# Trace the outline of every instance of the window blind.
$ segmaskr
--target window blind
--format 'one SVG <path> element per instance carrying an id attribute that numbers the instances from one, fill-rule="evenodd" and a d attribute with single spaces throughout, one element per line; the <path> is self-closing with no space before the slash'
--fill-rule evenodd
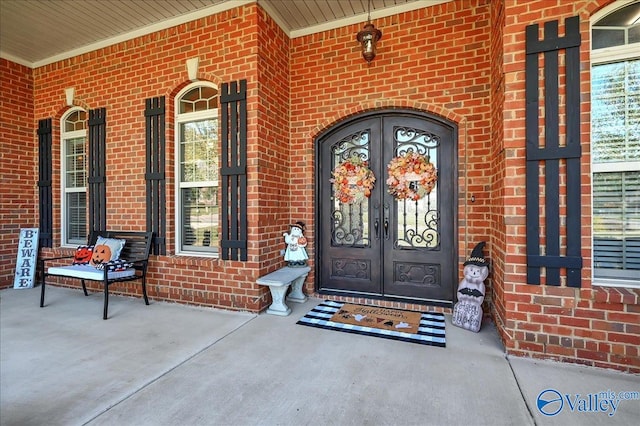
<path id="1" fill-rule="evenodd" d="M 640 278 L 640 172 L 608 172 L 594 174 L 593 184 L 594 206 L 593 204 L 594 254 L 596 276 L 607 278 L 619 278 L 632 277 L 635 271 L 635 276 Z"/>

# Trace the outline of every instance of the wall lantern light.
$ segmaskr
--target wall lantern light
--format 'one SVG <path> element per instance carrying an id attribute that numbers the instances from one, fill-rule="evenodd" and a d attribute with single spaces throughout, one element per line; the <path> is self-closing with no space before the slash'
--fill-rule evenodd
<path id="1" fill-rule="evenodd" d="M 377 42 L 382 36 L 382 32 L 373 25 L 370 21 L 370 15 L 371 1 L 369 0 L 368 7 L 368 16 L 367 23 L 362 30 L 358 32 L 357 37 L 358 42 L 361 44 L 363 58 L 369 63 L 375 58 L 377 50 Z"/>

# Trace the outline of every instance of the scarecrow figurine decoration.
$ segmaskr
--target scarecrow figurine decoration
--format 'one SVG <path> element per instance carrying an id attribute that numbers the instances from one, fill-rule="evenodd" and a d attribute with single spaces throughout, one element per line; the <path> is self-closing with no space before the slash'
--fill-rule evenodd
<path id="1" fill-rule="evenodd" d="M 457 293 L 458 301 L 454 307 L 452 322 L 455 325 L 474 332 L 478 332 L 481 326 L 483 314 L 482 305 L 486 291 L 484 281 L 487 277 L 489 272 L 489 266 L 483 255 L 483 248 L 486 242 L 481 242 L 476 245 L 467 261 L 465 261 L 463 271 L 464 279 L 460 282 Z"/>
<path id="2" fill-rule="evenodd" d="M 286 242 L 286 247 L 284 259 L 287 262 L 289 267 L 302 267 L 307 265 L 308 256 L 305 248 L 307 245 L 307 240 L 303 234 L 305 226 L 305 223 L 299 221 L 291 225 L 290 233 L 283 233 L 285 244 Z"/>

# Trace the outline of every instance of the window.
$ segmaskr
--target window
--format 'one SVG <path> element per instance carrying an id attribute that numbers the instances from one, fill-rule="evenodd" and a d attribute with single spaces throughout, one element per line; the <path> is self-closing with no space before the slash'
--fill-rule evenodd
<path id="1" fill-rule="evenodd" d="M 87 237 L 87 169 L 86 146 L 87 128 L 86 111 L 76 108 L 72 108 L 61 118 L 61 219 L 62 245 L 71 246 L 86 243 Z"/>
<path id="2" fill-rule="evenodd" d="M 184 89 L 176 98 L 176 174 L 178 183 L 176 187 L 177 225 L 176 234 L 177 240 L 176 249 L 177 253 L 197 255 L 217 255 L 219 205 L 218 200 L 219 172 L 218 149 L 218 92 L 215 86 L 200 82 Z"/>
<path id="3" fill-rule="evenodd" d="M 592 98 L 591 125 L 593 188 L 593 249 L 595 282 L 599 284 L 616 285 L 640 285 L 640 1 L 632 2 L 617 2 L 610 8 L 595 16 L 592 22 L 592 58 L 591 81 Z"/>

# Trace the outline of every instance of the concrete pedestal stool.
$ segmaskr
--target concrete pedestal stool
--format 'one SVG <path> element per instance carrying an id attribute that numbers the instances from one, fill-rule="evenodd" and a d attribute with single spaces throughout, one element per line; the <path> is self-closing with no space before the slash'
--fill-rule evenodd
<path id="1" fill-rule="evenodd" d="M 310 267 L 306 266 L 304 267 L 284 267 L 261 277 L 256 280 L 256 284 L 269 286 L 272 297 L 272 303 L 266 312 L 273 315 L 286 316 L 290 314 L 291 310 L 284 302 L 286 293 L 290 286 L 292 287 L 292 292 L 285 300 L 298 303 L 303 303 L 307 300 L 307 296 L 302 292 L 302 287 L 305 279 L 310 271 Z"/>

